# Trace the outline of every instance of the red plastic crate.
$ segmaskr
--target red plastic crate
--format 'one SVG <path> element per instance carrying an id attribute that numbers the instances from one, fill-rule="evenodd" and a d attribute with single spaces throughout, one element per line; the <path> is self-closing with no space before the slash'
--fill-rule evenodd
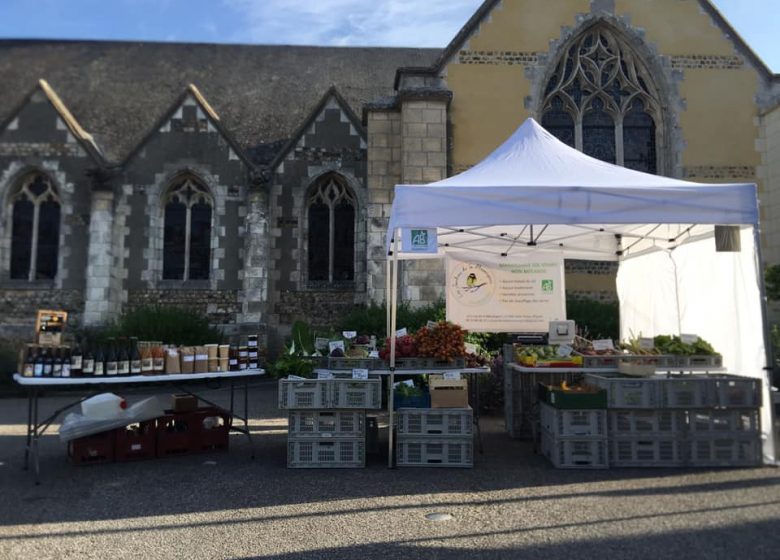
<path id="1" fill-rule="evenodd" d="M 231 425 L 231 415 L 216 408 L 210 407 L 197 409 L 193 414 L 196 427 L 195 432 L 196 437 L 195 446 L 195 451 L 227 450 L 229 446 L 229 433 Z"/>
<path id="2" fill-rule="evenodd" d="M 95 434 L 72 440 L 68 442 L 68 455 L 71 461 L 75 465 L 85 465 L 111 463 L 115 461 L 115 430 Z"/>
<path id="3" fill-rule="evenodd" d="M 167 410 L 167 414 L 157 419 L 156 428 L 156 451 L 157 457 L 165 457 L 190 454 L 197 451 L 196 446 L 198 435 L 198 430 L 195 412 L 183 413 L 173 413 Z"/>
<path id="4" fill-rule="evenodd" d="M 157 432 L 155 419 L 120 428 L 116 430 L 116 461 L 120 462 L 146 459 L 150 459 L 156 457 L 156 448 Z"/>

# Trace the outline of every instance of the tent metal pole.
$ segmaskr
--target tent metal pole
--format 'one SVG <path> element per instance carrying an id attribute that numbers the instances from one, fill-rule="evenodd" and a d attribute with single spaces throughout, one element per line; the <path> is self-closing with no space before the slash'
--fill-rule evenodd
<path id="1" fill-rule="evenodd" d="M 759 285 L 761 304 L 762 322 L 765 352 L 766 356 L 766 365 L 764 369 L 763 384 L 765 385 L 764 394 L 769 396 L 770 423 L 771 422 L 769 433 L 772 439 L 771 443 L 771 447 L 773 455 L 771 459 L 775 465 L 778 465 L 776 443 L 777 437 L 775 425 L 775 404 L 772 397 L 772 373 L 774 365 L 773 353 L 767 309 L 767 303 L 766 288 L 764 278 L 764 265 L 761 246 L 760 231 L 758 224 L 753 224 L 754 247 L 755 246 L 754 252 L 757 268 L 757 280 Z"/>
<path id="2" fill-rule="evenodd" d="M 400 232 L 397 228 L 393 233 L 392 276 L 391 280 L 390 301 L 391 310 L 390 323 L 390 363 L 388 401 L 389 422 L 388 435 L 388 468 L 393 468 L 394 430 L 394 404 L 393 400 L 394 393 L 393 389 L 394 381 L 396 354 L 397 308 L 398 290 L 398 236 Z"/>
<path id="3" fill-rule="evenodd" d="M 391 304 L 390 300 L 391 282 L 391 259 L 389 254 L 386 259 L 386 278 L 385 295 L 386 317 L 386 337 L 390 338 L 391 332 Z"/>

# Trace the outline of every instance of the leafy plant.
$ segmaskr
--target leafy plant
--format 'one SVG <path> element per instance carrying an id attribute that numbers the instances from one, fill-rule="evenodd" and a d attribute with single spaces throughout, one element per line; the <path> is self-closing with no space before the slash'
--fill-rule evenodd
<path id="1" fill-rule="evenodd" d="M 314 365 L 311 361 L 299 355 L 291 348 L 280 354 L 276 361 L 269 365 L 268 370 L 268 374 L 274 378 L 282 378 L 294 375 L 301 377 L 311 377 L 314 369 Z"/>
<path id="2" fill-rule="evenodd" d="M 377 305 L 373 303 L 367 306 L 358 308 L 341 319 L 337 325 L 337 331 L 351 330 L 356 331 L 360 334 L 375 335 L 380 339 L 387 335 L 387 304 Z M 427 321 L 434 321 L 445 320 L 445 306 L 443 300 L 437 303 L 417 308 L 412 308 L 407 301 L 399 304 L 396 313 L 397 328 L 406 328 L 410 334 L 427 325 Z"/>
<path id="3" fill-rule="evenodd" d="M 607 303 L 590 300 L 567 298 L 567 318 L 575 321 L 579 331 L 588 333 L 587 338 L 596 339 L 618 339 L 620 320 L 618 303 Z"/>
<path id="4" fill-rule="evenodd" d="M 767 266 L 765 270 L 765 284 L 767 299 L 775 301 L 780 300 L 780 264 Z"/>

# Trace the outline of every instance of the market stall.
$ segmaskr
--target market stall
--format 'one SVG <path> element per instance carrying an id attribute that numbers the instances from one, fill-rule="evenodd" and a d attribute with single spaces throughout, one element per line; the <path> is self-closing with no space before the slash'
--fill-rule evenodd
<path id="1" fill-rule="evenodd" d="M 759 237 L 757 192 L 754 184 L 700 184 L 642 173 L 593 159 L 561 143 L 530 118 L 504 144 L 470 170 L 434 184 L 396 186 L 387 238 L 389 261 L 389 334 L 396 332 L 394 311 L 398 303 L 398 260 L 402 259 L 454 257 L 477 259 L 575 259 L 619 262 L 618 287 L 622 338 L 634 333 L 695 333 L 705 338 L 722 352 L 724 368 L 735 375 L 759 379 L 762 383 L 761 421 L 765 462 L 775 461 L 767 336 Z M 395 337 L 391 337 L 391 372 L 395 362 Z M 414 240 L 410 236 L 411 230 L 426 232 Z"/>

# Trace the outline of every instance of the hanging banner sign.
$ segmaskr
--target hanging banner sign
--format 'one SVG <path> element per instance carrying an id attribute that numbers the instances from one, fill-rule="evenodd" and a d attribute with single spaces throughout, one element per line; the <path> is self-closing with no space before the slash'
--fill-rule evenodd
<path id="1" fill-rule="evenodd" d="M 421 228 L 404 228 L 402 231 L 402 249 L 404 253 L 427 253 L 436 254 L 438 251 L 437 236 L 437 231 L 435 228 L 431 229 Z"/>
<path id="2" fill-rule="evenodd" d="M 464 260 L 452 255 L 447 255 L 447 272 L 446 305 L 447 320 L 458 324 L 467 330 L 479 332 L 548 332 L 550 321 L 561 321 L 566 319 L 564 265 L 562 253 L 539 253 L 534 260 L 511 261 L 506 258 L 495 260 Z"/>

